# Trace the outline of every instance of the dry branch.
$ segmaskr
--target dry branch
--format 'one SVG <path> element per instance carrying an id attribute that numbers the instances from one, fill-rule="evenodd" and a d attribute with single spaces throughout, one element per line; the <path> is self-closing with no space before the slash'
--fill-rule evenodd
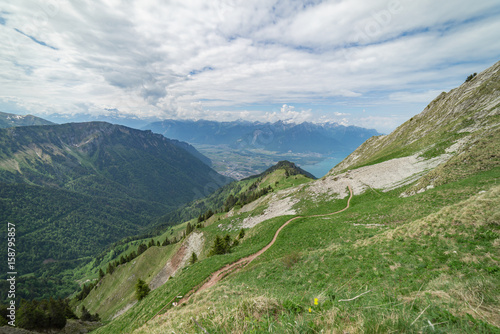
<path id="1" fill-rule="evenodd" d="M 192 319 L 197 326 L 206 334 L 210 334 L 206 331 L 206 329 L 201 326 L 196 320 L 193 316 Z"/>
<path id="2" fill-rule="evenodd" d="M 355 297 L 348 299 L 344 299 L 338 301 L 340 302 L 351 301 L 356 299 L 365 294 L 371 291 L 372 290 L 369 290 Z"/>

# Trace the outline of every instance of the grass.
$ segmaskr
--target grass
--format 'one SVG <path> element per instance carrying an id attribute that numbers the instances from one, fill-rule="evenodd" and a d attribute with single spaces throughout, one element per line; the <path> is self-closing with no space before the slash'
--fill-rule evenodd
<path id="1" fill-rule="evenodd" d="M 193 316 L 210 333 L 284 332 L 297 333 L 316 333 L 323 329 L 333 333 L 352 332 L 383 333 L 393 331 L 408 333 L 443 332 L 474 333 L 494 333 L 500 323 L 497 315 L 500 280 L 497 268 L 500 260 L 498 187 L 493 190 L 498 179 L 499 168 L 481 171 L 408 198 L 398 197 L 411 186 L 387 192 L 370 190 L 353 198 L 350 209 L 338 215 L 298 219 L 283 229 L 275 245 L 241 271 L 231 274 L 216 286 L 193 297 L 185 307 L 172 308 L 171 303 L 201 284 L 214 271 L 262 248 L 270 241 L 275 231 L 291 216 L 274 218 L 246 231 L 246 235 L 229 254 L 208 257 L 209 249 L 217 235 L 229 234 L 234 239 L 239 231 L 238 224 L 251 212 L 226 218 L 224 214 L 215 214 L 201 231 L 204 235 L 205 247 L 197 263 L 188 266 L 122 316 L 96 331 L 100 333 L 134 332 L 141 333 L 162 333 L 166 331 L 199 332 L 199 328 L 192 320 Z M 347 199 L 336 200 L 320 197 L 308 199 L 304 190 L 294 193 L 301 198 L 301 216 L 333 212 L 344 208 Z M 339 302 L 366 293 L 353 301 Z M 286 182 L 301 182 L 297 179 L 288 178 Z M 314 306 L 313 299 L 318 298 L 319 304 Z M 153 318 L 159 312 L 166 315 Z"/>
<path id="2" fill-rule="evenodd" d="M 498 267 L 500 242 L 498 225 L 500 189 L 494 186 L 498 170 L 490 170 L 428 191 L 409 198 L 399 198 L 400 190 L 386 193 L 371 191 L 353 198 L 350 209 L 338 215 L 328 217 L 304 218 L 295 221 L 284 229 L 273 247 L 241 271 L 230 275 L 216 286 L 193 297 L 187 306 L 170 309 L 166 315 L 145 323 L 169 300 L 178 293 L 183 294 L 199 283 L 215 269 L 253 252 L 267 243 L 278 226 L 287 220 L 284 216 L 258 225 L 249 231 L 234 253 L 203 259 L 157 290 L 120 319 L 100 329 L 96 333 L 130 332 L 141 333 L 162 333 L 168 331 L 195 333 L 200 332 L 192 317 L 210 333 L 288 332 L 293 333 L 315 333 L 323 330 L 334 333 L 352 332 L 383 333 L 393 331 L 407 333 L 498 333 L 500 282 Z M 345 199 L 323 204 L 330 212 L 345 206 Z M 214 224 L 204 229 L 206 235 L 215 235 L 219 228 Z M 366 292 L 371 291 L 352 301 L 340 302 Z M 321 205 L 306 213 L 318 213 Z M 318 305 L 313 305 L 314 297 L 319 299 Z M 376 223 L 384 226 L 367 226 Z"/>

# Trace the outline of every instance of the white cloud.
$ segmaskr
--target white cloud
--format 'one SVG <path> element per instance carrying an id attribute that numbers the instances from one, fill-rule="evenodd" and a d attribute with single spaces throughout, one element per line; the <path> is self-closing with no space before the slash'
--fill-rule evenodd
<path id="1" fill-rule="evenodd" d="M 396 92 L 389 95 L 389 99 L 394 101 L 412 103 L 428 103 L 435 99 L 438 95 L 442 93 L 442 90 L 430 90 L 423 92 Z"/>
<path id="2" fill-rule="evenodd" d="M 423 103 L 436 92 L 453 88 L 470 73 L 478 72 L 499 59 L 500 41 L 496 35 L 500 28 L 498 4 L 493 0 L 477 2 L 472 7 L 469 0 L 446 1 L 442 2 L 398 0 L 309 1 L 307 5 L 298 0 L 276 1 L 261 0 L 244 2 L 233 0 L 205 1 L 171 1 L 149 0 L 133 2 L 119 1 L 68 2 L 53 0 L 35 5 L 26 0 L 4 3 L 2 14 L 4 25 L 0 24 L 0 39 L 4 42 L 0 54 L 0 103 L 14 103 L 32 113 L 77 113 L 84 109 L 96 113 L 106 109 L 117 109 L 122 113 L 148 116 L 194 118 L 283 118 L 308 121 L 319 119 L 314 104 L 330 105 L 332 111 L 340 104 Z M 311 105 L 299 111 L 291 109 L 269 112 L 270 106 L 285 103 Z M 242 112 L 241 106 L 263 105 L 262 111 Z M 34 38 L 38 43 L 14 29 Z"/>
<path id="3" fill-rule="evenodd" d="M 313 121 L 313 114 L 310 109 L 297 111 L 294 106 L 283 104 L 284 105 L 280 108 L 280 112 L 273 112 L 271 113 L 267 112 L 264 117 L 264 121 L 265 120 L 269 122 L 275 122 L 279 120 L 282 120 L 295 123 L 300 123 Z"/>

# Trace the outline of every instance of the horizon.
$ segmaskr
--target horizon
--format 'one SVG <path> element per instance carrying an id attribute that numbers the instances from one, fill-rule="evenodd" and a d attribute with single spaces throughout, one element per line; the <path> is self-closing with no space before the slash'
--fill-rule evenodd
<path id="1" fill-rule="evenodd" d="M 306 4 L 290 0 L 285 2 L 252 4 L 221 1 L 208 3 L 158 2 L 132 4 L 96 2 L 91 4 L 52 2 L 35 5 L 25 1 L 7 4 L 0 10 L 0 36 L 4 42 L 1 54 L 0 70 L 5 74 L 1 79 L 0 110 L 16 114 L 30 114 L 50 120 L 55 114 L 70 117 L 87 114 L 89 118 L 103 115 L 144 119 L 202 119 L 218 121 L 238 120 L 270 122 L 283 121 L 320 123 L 329 122 L 375 129 L 381 133 L 388 133 L 421 111 L 443 91 L 447 92 L 463 83 L 469 74 L 485 70 L 500 59 L 500 43 L 495 32 L 500 30 L 500 7 L 496 1 L 484 1 L 471 6 L 468 0 L 413 3 L 407 0 L 373 1 L 316 1 Z"/>

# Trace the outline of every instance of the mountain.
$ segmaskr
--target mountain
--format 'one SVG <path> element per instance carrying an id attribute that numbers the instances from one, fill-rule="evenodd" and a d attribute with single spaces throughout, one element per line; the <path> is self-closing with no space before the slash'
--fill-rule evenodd
<path id="1" fill-rule="evenodd" d="M 443 92 L 426 107 L 423 111 L 400 126 L 391 135 L 374 137 L 369 139 L 334 169 L 335 172 L 346 169 L 375 163 L 398 157 L 404 157 L 417 154 L 427 158 L 437 156 L 442 154 L 455 152 L 458 158 L 476 145 L 487 145 L 495 142 L 499 117 L 500 92 L 500 83 L 499 79 L 500 63 L 496 64 L 463 84 L 447 93 Z M 499 157 L 495 155 L 491 157 L 495 160 Z M 484 160 L 490 160 L 486 155 Z"/>
<path id="2" fill-rule="evenodd" d="M 196 194 L 203 192 L 203 187 L 219 176 L 209 176 L 214 172 L 185 150 L 178 147 L 179 143 L 152 133 L 100 122 L 91 123 L 72 123 L 52 126 L 11 128 L 0 130 L 0 181 L 10 183 L 24 183 L 70 190 L 87 195 L 107 196 L 109 198 L 132 198 L 151 201 L 168 208 L 172 208 L 193 199 Z M 228 179 L 221 178 L 223 183 Z"/>
<path id="3" fill-rule="evenodd" d="M 281 121 L 273 123 L 247 122 L 242 121 L 224 122 L 201 120 L 196 121 L 184 120 L 166 120 L 159 122 L 154 122 L 142 128 L 165 135 L 166 137 L 178 139 L 193 144 L 216 145 L 227 145 L 233 148 L 240 149 L 262 148 L 270 151 L 303 153 L 308 152 L 327 154 L 334 151 L 353 150 L 371 136 L 379 135 L 378 131 L 352 126 L 343 126 L 335 123 L 317 124 L 305 122 L 300 124 L 288 123 Z"/>
<path id="4" fill-rule="evenodd" d="M 389 135 L 369 140 L 321 179 L 313 180 L 300 175 L 286 177 L 285 170 L 277 170 L 258 181 L 259 189 L 271 188 L 268 193 L 204 217 L 190 221 L 166 231 L 159 239 L 174 236 L 182 238 L 180 242 L 163 246 L 153 246 L 133 260 L 118 266 L 115 271 L 97 280 L 85 300 L 77 302 L 77 311 L 83 305 L 93 312 L 100 311 L 109 322 L 95 333 L 200 332 L 218 333 L 275 332 L 386 333 L 391 332 L 496 333 L 500 331 L 498 312 L 500 308 L 499 244 L 500 232 L 500 162 L 498 156 L 500 149 L 500 62 L 452 91 L 442 94 L 422 112 Z M 131 285 L 124 291 L 116 288 L 118 283 L 142 279 L 154 289 L 143 299 L 138 302 Z M 226 254 L 214 253 L 222 241 L 227 245 Z M 243 180 L 245 188 L 238 192 L 249 190 L 253 180 Z M 155 258 L 155 264 L 146 265 L 148 257 Z M 131 244 L 123 255 L 139 246 Z M 194 252 L 196 261 L 188 261 Z"/>
<path id="5" fill-rule="evenodd" d="M 53 125 L 54 123 L 38 117 L 30 115 L 20 115 L 8 113 L 0 112 L 0 128 L 5 128 L 21 126 L 44 125 Z"/>
<path id="6" fill-rule="evenodd" d="M 185 150 L 195 157 L 197 158 L 207 165 L 207 166 L 212 167 L 212 160 L 201 153 L 195 148 L 191 145 L 185 142 L 173 139 L 170 139 L 171 143 L 180 148 Z"/>
<path id="7" fill-rule="evenodd" d="M 338 163 L 371 136 L 379 135 L 378 131 L 352 126 L 344 126 L 334 123 L 315 124 L 306 122 L 299 124 L 280 121 L 273 123 L 249 122 L 243 121 L 221 122 L 202 120 L 195 121 L 185 120 L 166 120 L 161 122 L 154 122 L 143 128 L 163 135 L 190 143 L 203 154 L 211 159 L 213 168 L 223 175 L 236 179 L 241 179 L 261 173 L 281 160 L 288 160 L 293 161 L 299 166 L 306 166 L 312 170 L 315 176 L 320 177 L 326 174 L 330 168 L 330 162 Z"/>
<path id="8" fill-rule="evenodd" d="M 92 114 L 88 113 L 66 114 L 60 114 L 56 113 L 45 116 L 47 119 L 58 124 L 71 123 L 96 122 L 103 122 L 120 125 L 136 129 L 140 129 L 145 126 L 153 122 L 159 121 L 160 119 L 153 117 L 138 118 L 137 116 L 120 113 L 117 109 L 107 109 L 105 114 Z"/>
<path id="9" fill-rule="evenodd" d="M 314 175 L 304 170 L 297 166 L 293 163 L 285 160 L 286 161 L 281 161 L 279 162 L 262 173 L 248 178 L 248 179 L 261 178 L 262 178 L 270 174 L 271 174 L 277 170 L 281 170 L 285 171 L 286 175 L 290 176 L 297 175 L 302 175 L 306 177 L 311 179 L 315 179 Z"/>
<path id="10" fill-rule="evenodd" d="M 18 270 L 24 274 L 32 273 L 38 270 L 55 272 L 74 267 L 83 258 L 99 253 L 109 245 L 127 236 L 143 233 L 159 217 L 194 199 L 207 195 L 232 180 L 218 174 L 201 161 L 179 146 L 179 142 L 170 140 L 158 134 L 100 122 L 55 125 L 18 127 L 0 129 L 0 204 L 3 219 L 14 224 L 21 242 L 17 245 Z"/>

